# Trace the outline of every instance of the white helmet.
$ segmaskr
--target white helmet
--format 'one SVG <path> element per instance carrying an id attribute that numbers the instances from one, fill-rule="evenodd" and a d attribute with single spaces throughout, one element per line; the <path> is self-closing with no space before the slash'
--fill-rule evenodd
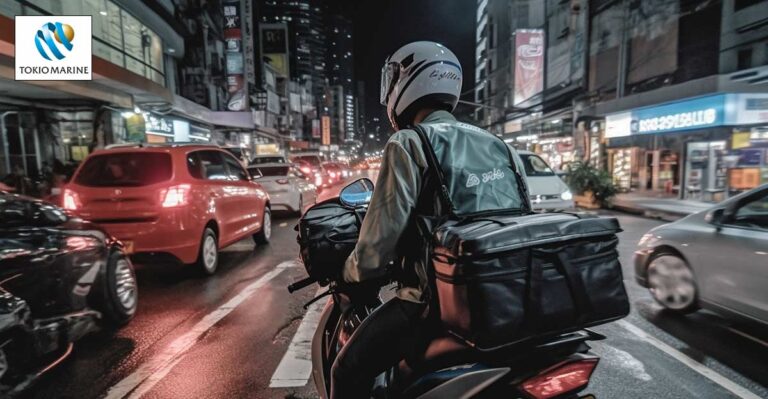
<path id="1" fill-rule="evenodd" d="M 380 103 L 387 106 L 387 114 L 394 129 L 398 130 L 412 124 L 418 111 L 428 107 L 443 109 L 452 112 L 455 108 L 459 99 L 462 83 L 462 70 L 456 55 L 440 43 L 425 41 L 409 43 L 399 49 L 387 59 L 382 69 L 381 82 Z"/>

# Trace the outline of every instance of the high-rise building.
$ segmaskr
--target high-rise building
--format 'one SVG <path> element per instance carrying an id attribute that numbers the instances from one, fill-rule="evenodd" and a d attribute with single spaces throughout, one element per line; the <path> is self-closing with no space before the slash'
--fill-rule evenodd
<path id="1" fill-rule="evenodd" d="M 256 11 L 260 23 L 285 23 L 288 27 L 288 45 L 290 77 L 295 80 L 307 80 L 311 81 L 314 97 L 319 98 L 323 95 L 324 87 L 326 83 L 326 34 L 323 7 L 321 0 L 294 0 L 290 1 L 274 0 L 256 0 Z"/>
<path id="2" fill-rule="evenodd" d="M 342 100 L 339 104 L 340 109 L 333 112 L 340 117 L 332 119 L 332 134 L 339 138 L 339 142 L 356 139 L 356 121 L 357 120 L 355 94 L 352 25 L 350 20 L 328 5 L 326 14 L 327 68 L 327 76 L 331 87 L 341 86 Z"/>
<path id="3" fill-rule="evenodd" d="M 504 133 L 506 119 L 515 105 L 514 90 L 514 74 L 515 56 L 514 50 L 515 31 L 521 29 L 542 28 L 544 21 L 544 8 L 541 0 L 478 0 L 476 38 L 475 101 L 485 106 L 477 109 L 476 118 L 482 126 L 497 134 Z"/>

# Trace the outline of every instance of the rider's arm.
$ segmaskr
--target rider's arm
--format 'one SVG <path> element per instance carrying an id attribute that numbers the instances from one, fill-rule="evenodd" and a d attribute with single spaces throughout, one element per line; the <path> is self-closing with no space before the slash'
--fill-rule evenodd
<path id="1" fill-rule="evenodd" d="M 355 249 L 347 260 L 344 269 L 344 279 L 348 282 L 357 282 L 384 276 L 387 264 L 397 259 L 396 245 L 407 226 L 412 211 L 416 204 L 421 178 L 419 166 L 411 154 L 396 137 L 403 137 L 401 132 L 387 142 L 385 147 L 381 167 L 370 204 L 361 228 L 360 237 Z"/>

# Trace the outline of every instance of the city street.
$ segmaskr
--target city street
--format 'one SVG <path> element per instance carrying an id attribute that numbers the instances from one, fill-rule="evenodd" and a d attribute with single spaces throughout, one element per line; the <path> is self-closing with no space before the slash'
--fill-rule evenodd
<path id="1" fill-rule="evenodd" d="M 319 306 L 315 305 L 307 312 L 302 307 L 317 291 L 313 286 L 290 296 L 285 287 L 305 275 L 297 257 L 295 216 L 281 216 L 275 220 L 271 245 L 254 248 L 251 239 L 240 242 L 222 252 L 222 267 L 214 277 L 202 278 L 189 269 L 171 264 L 140 265 L 138 271 L 141 302 L 137 316 L 129 326 L 116 334 L 104 332 L 78 342 L 70 358 L 39 381 L 26 395 L 30 398 L 225 398 L 317 398 L 310 378 L 309 347 L 305 339 L 313 330 Z M 600 398 L 749 398 L 768 397 L 768 377 L 764 372 L 768 364 L 768 331 L 749 324 L 726 321 L 711 313 L 701 312 L 683 318 L 667 315 L 633 279 L 632 252 L 641 235 L 662 222 L 618 214 L 623 228 L 620 247 L 626 282 L 633 304 L 632 314 L 624 320 L 596 328 L 607 340 L 594 343 L 594 349 L 602 358 L 588 391 Z"/>
<path id="2" fill-rule="evenodd" d="M 768 109 L 768 0 L 389 0 L 0 0 L 0 399 L 345 398 L 489 398 L 582 399 L 768 398 Z M 388 282 L 381 290 L 382 305 L 367 286 Z M 356 179 L 381 176 L 380 188 Z"/>

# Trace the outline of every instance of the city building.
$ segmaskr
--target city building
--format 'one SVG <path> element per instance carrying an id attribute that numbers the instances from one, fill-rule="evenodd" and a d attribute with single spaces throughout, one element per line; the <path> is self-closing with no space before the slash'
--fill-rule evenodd
<path id="1" fill-rule="evenodd" d="M 335 10 L 329 5 L 326 10 L 327 46 L 327 75 L 330 86 L 335 89 L 334 94 L 341 94 L 340 102 L 335 97 L 331 103 L 339 109 L 332 109 L 332 117 L 331 134 L 339 142 L 356 139 L 356 121 L 357 117 L 355 96 L 353 46 L 352 25 L 351 21 L 342 15 L 339 10 Z"/>
<path id="2" fill-rule="evenodd" d="M 617 184 L 623 191 L 644 191 L 690 199 L 716 201 L 768 181 L 766 126 L 768 119 L 768 47 L 768 2 L 748 0 L 704 1 L 629 0 L 509 1 L 478 0 L 475 101 L 482 104 L 475 112 L 479 121 L 510 144 L 537 152 L 555 168 L 564 169 L 571 162 L 585 160 L 610 170 Z"/>
<path id="3" fill-rule="evenodd" d="M 309 80 L 313 89 L 313 95 L 317 98 L 321 98 L 326 82 L 326 33 L 322 0 L 293 0 L 289 1 L 275 0 L 256 0 L 256 10 L 260 23 L 264 24 L 283 23 L 288 27 L 288 44 L 287 48 L 289 73 L 290 78 L 296 80 Z"/>
<path id="4" fill-rule="evenodd" d="M 620 188 L 626 191 L 643 191 L 706 201 L 717 201 L 768 181 L 768 61 L 764 46 L 768 38 L 768 3 L 755 1 L 695 1 L 673 2 L 650 1 L 646 2 L 612 2 L 591 10 L 592 36 L 590 40 L 589 85 L 590 105 L 584 107 L 579 118 L 589 122 L 591 131 L 590 148 L 604 144 L 607 166 Z"/>
<path id="5" fill-rule="evenodd" d="M 238 18 L 248 11 L 243 1 L 206 2 L 194 0 L 171 2 L 117 0 L 43 1 L 25 1 L 10 0 L 0 2 L 0 156 L 0 176 L 19 170 L 27 176 L 35 177 L 48 165 L 76 165 L 93 149 L 113 144 L 136 142 L 206 142 L 247 147 L 252 144 L 255 127 L 245 94 L 237 107 L 233 106 L 227 71 L 225 5 L 233 6 Z M 48 82 L 16 81 L 14 74 L 14 46 L 23 43 L 23 38 L 14 38 L 14 17 L 26 15 L 84 15 L 92 17 L 92 80 Z M 240 64 L 241 94 L 247 92 L 248 66 L 247 62 Z M 238 33 L 247 30 L 248 26 L 240 26 Z M 77 44 L 76 32 L 72 43 Z"/>
<path id="6" fill-rule="evenodd" d="M 513 10 L 510 2 L 505 0 L 479 0 L 477 9 L 476 45 L 475 59 L 476 63 L 475 74 L 475 102 L 484 105 L 476 109 L 476 119 L 481 126 L 496 134 L 502 133 L 506 114 L 508 110 L 512 105 L 512 82 L 511 68 L 513 64 L 513 56 L 511 52 L 512 28 L 511 22 Z"/>

